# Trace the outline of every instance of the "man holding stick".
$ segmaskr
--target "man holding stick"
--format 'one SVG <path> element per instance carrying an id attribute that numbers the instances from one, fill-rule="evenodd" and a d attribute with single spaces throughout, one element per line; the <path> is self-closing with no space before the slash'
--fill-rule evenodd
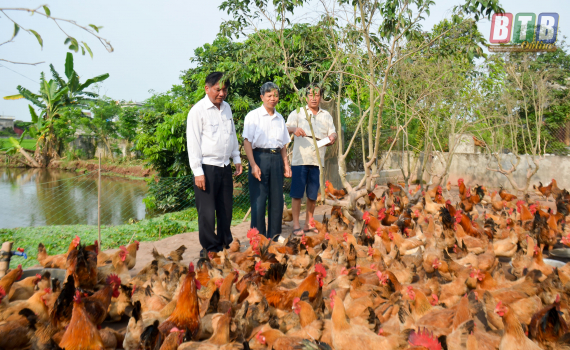
<path id="1" fill-rule="evenodd" d="M 188 115 L 187 124 L 187 146 L 190 165 L 194 175 L 194 187 L 199 227 L 199 240 L 202 247 L 202 257 L 208 252 L 220 252 L 232 242 L 231 226 L 233 202 L 233 182 L 230 158 L 233 160 L 236 170 L 233 175 L 238 177 L 242 172 L 242 168 L 238 143 L 232 114 L 229 104 L 224 101 L 228 94 L 229 83 L 221 80 L 224 74 L 220 72 L 214 72 L 206 76 L 205 85 L 206 96 L 192 107 Z M 215 221 L 217 217 L 217 235 L 215 231 Z"/>
<path id="2" fill-rule="evenodd" d="M 320 171 L 310 127 L 306 115 L 310 117 L 316 140 L 322 142 L 330 141 L 318 149 L 322 166 L 324 166 L 326 147 L 335 143 L 337 136 L 332 116 L 326 111 L 319 107 L 323 90 L 315 84 L 308 86 L 307 105 L 291 113 L 288 118 L 286 123 L 289 133 L 295 135 L 294 140 L 292 164 L 292 182 L 290 194 L 292 198 L 293 234 L 301 235 L 310 229 L 309 222 L 313 217 L 320 184 Z M 299 221 L 301 205 L 301 201 L 305 193 L 307 195 L 305 227 L 301 228 Z"/>

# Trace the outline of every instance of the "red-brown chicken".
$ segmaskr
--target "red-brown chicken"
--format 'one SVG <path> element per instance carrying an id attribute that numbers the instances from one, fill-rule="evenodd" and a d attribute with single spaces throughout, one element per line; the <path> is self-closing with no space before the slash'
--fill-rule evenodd
<path id="1" fill-rule="evenodd" d="M 62 349 L 69 350 L 103 350 L 104 348 L 101 337 L 97 328 L 91 321 L 86 311 L 82 300 L 81 293 L 77 291 L 74 299 L 73 312 L 70 322 L 59 344 Z"/>
<path id="2" fill-rule="evenodd" d="M 196 275 L 193 263 L 190 263 L 188 273 L 182 283 L 177 303 L 173 313 L 158 327 L 160 331 L 164 336 L 168 335 L 171 329 L 175 327 L 186 330 L 193 339 L 197 336 L 200 329 L 200 325 L 199 302 L 197 292 L 201 287 L 199 283 L 195 278 Z"/>

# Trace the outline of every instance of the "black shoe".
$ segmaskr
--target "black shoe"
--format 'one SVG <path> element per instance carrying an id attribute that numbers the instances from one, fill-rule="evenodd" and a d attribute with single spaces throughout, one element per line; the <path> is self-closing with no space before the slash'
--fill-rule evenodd
<path id="1" fill-rule="evenodd" d="M 207 259 L 208 259 L 208 253 L 206 249 L 202 249 L 200 252 L 200 258 Z"/>
<path id="2" fill-rule="evenodd" d="M 279 234 L 278 234 L 274 236 L 271 240 L 275 242 L 278 242 L 281 235 Z"/>

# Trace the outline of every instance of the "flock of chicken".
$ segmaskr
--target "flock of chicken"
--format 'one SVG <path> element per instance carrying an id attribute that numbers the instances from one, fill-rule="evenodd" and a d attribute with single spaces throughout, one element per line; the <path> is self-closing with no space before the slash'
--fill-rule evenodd
<path id="1" fill-rule="evenodd" d="M 554 179 L 549 186 L 536 186 L 538 194 L 555 199 L 556 211 L 526 198 L 519 199 L 502 189 L 497 194 L 480 185 L 470 189 L 459 179 L 459 198 L 450 195 L 448 182 L 446 199 L 439 185 L 423 193 L 419 188 L 406 192 L 401 184 L 376 189 L 359 201 L 358 207 L 349 212 L 339 207 L 332 207 L 330 218 L 311 222 L 314 231 L 300 237 L 291 237 L 281 244 L 268 240 L 255 229 L 248 231 L 249 246 L 244 250 L 237 238 L 225 252 L 211 253 L 188 266 L 181 263 L 186 248 L 182 246 L 165 256 L 153 251 L 154 260 L 133 277 L 128 271 L 134 267 L 139 243 L 135 241 L 111 256 L 100 251 L 98 244 L 84 245 L 76 236 L 65 255 L 49 256 L 41 243 L 38 248 L 38 259 L 43 267 L 66 269 L 65 282 L 54 279 L 47 273 L 21 280 L 21 265 L 0 279 L 0 349 L 178 349 L 334 349 L 338 350 L 399 349 L 570 349 L 569 316 L 570 264 L 555 269 L 543 261 L 543 248 L 550 249 L 560 241 L 570 244 L 564 232 L 570 208 L 570 193 L 558 188 Z M 100 326 L 129 316 L 128 326 L 122 332 Z M 344 193 L 327 185 L 327 193 L 337 199 Z"/>

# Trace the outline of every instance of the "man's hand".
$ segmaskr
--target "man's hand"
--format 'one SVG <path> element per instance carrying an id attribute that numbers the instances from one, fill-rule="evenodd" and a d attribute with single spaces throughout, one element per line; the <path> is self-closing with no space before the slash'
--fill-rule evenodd
<path id="1" fill-rule="evenodd" d="M 300 137 L 305 137 L 306 135 L 305 131 L 301 128 L 297 127 L 294 133 L 295 136 Z"/>
<path id="2" fill-rule="evenodd" d="M 253 176 L 259 181 L 261 181 L 261 171 L 259 167 L 255 164 L 253 165 L 251 165 L 251 171 Z"/>
<path id="3" fill-rule="evenodd" d="M 338 134 L 334 133 L 328 136 L 331 141 L 330 143 L 325 146 L 329 146 L 333 145 L 336 141 L 337 139 L 337 135 Z"/>
<path id="4" fill-rule="evenodd" d="M 195 185 L 199 188 L 204 191 L 206 190 L 206 185 L 205 176 L 203 175 L 199 176 L 196 176 L 194 177 Z"/>
<path id="5" fill-rule="evenodd" d="M 291 178 L 292 176 L 292 171 L 290 166 L 289 165 L 285 165 L 284 170 L 284 176 L 288 178 Z"/>
<path id="6" fill-rule="evenodd" d="M 235 164 L 236 170 L 233 175 L 236 176 L 238 176 L 242 174 L 242 164 Z"/>

